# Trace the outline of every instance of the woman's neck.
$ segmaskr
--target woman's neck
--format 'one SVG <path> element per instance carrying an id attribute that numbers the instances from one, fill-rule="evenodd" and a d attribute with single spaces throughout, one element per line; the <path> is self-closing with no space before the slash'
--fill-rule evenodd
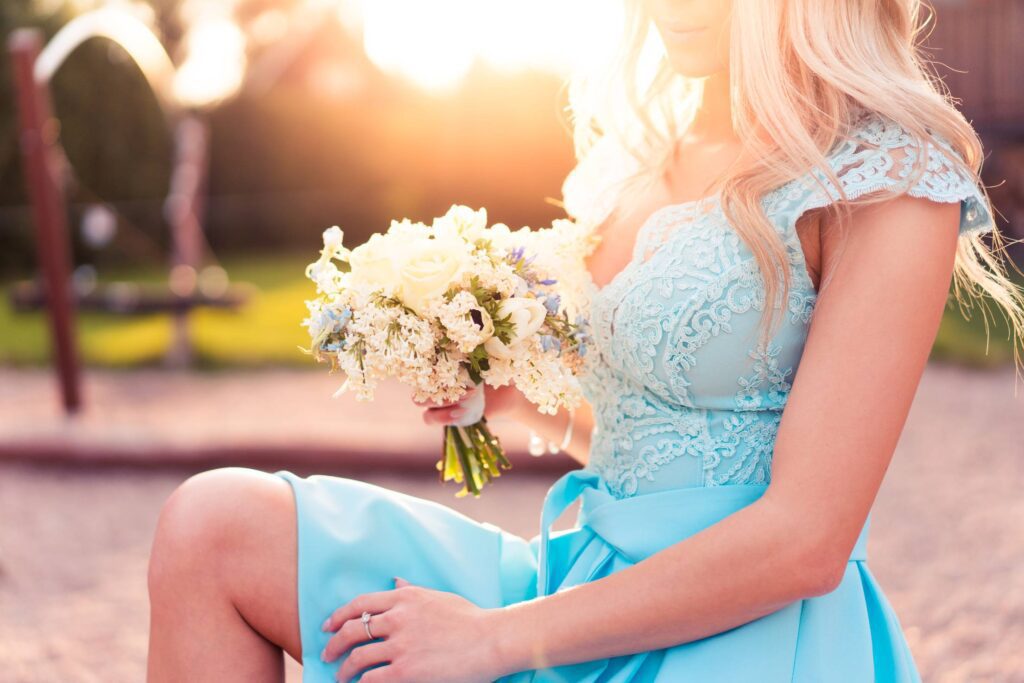
<path id="1" fill-rule="evenodd" d="M 694 118 L 686 133 L 686 140 L 691 141 L 707 141 L 711 142 L 733 140 L 737 137 L 732 126 L 731 103 L 729 87 L 729 71 L 722 71 L 704 78 L 702 97 Z"/>
<path id="2" fill-rule="evenodd" d="M 721 190 L 721 184 L 730 174 L 752 162 L 745 157 L 742 141 L 733 128 L 729 92 L 729 73 L 725 71 L 704 78 L 701 100 L 697 107 L 694 118 L 675 146 L 672 160 L 662 179 L 667 203 L 678 203 L 711 196 Z"/>

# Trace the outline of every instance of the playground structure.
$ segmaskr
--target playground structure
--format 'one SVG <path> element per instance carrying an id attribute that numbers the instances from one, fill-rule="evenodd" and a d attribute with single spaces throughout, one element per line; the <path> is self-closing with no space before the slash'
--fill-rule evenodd
<path id="1" fill-rule="evenodd" d="M 173 322 L 173 338 L 166 360 L 169 365 L 186 366 L 190 358 L 188 314 L 198 306 L 236 306 L 242 301 L 242 288 L 203 287 L 202 261 L 211 257 L 201 226 L 204 211 L 209 132 L 201 110 L 189 105 L 175 85 L 185 69 L 176 66 L 155 34 L 145 23 L 122 10 L 107 8 L 84 13 L 71 21 L 45 44 L 38 32 L 18 31 L 10 39 L 22 125 L 22 148 L 38 244 L 41 282 L 18 283 L 10 292 L 16 310 L 46 310 L 53 334 L 54 360 L 69 413 L 77 409 L 79 373 L 74 334 L 74 317 L 77 310 L 98 310 L 128 315 L 156 312 L 170 313 Z M 59 141 L 58 127 L 50 110 L 49 87 L 55 73 L 77 46 L 95 38 L 118 44 L 143 73 L 174 135 L 174 170 L 163 212 L 172 242 L 166 290 L 152 291 L 133 283 L 116 283 L 93 290 L 75 286 L 71 271 L 65 198 L 76 181 Z M 928 39 L 934 57 L 951 68 L 943 68 L 943 77 L 991 151 L 984 167 L 998 212 L 1009 219 L 1008 234 L 1024 238 L 1024 88 L 1019 87 L 1024 42 L 1014 39 L 1024 27 L 1024 5 L 1013 0 L 936 0 L 938 21 Z M 249 91 L 266 91 L 313 49 L 304 51 L 333 9 L 318 8 L 325 16 L 301 23 L 302 31 L 289 31 L 262 57 L 262 68 L 248 68 L 243 86 Z M 50 297 L 47 292 L 65 292 L 69 295 Z"/>
<path id="2" fill-rule="evenodd" d="M 113 9 L 100 9 L 80 15 L 61 29 L 44 47 L 41 31 L 23 28 L 12 33 L 8 42 L 13 68 L 19 118 L 22 157 L 36 238 L 40 280 L 17 283 L 10 294 L 15 310 L 47 310 L 64 411 L 75 414 L 81 407 L 80 370 L 74 323 L 78 308 L 128 315 L 161 312 L 172 314 L 173 336 L 166 363 L 178 367 L 188 365 L 192 356 L 188 333 L 188 313 L 199 307 L 235 308 L 246 302 L 248 286 L 228 285 L 221 269 L 222 286 L 211 289 L 199 287 L 199 272 L 204 260 L 213 260 L 202 229 L 209 131 L 199 111 L 180 102 L 173 91 L 175 68 L 168 54 L 150 28 L 132 16 Z M 84 41 L 101 38 L 118 44 L 137 65 L 155 95 L 174 137 L 173 171 L 163 214 L 172 236 L 168 285 L 154 291 L 133 283 L 114 283 L 82 291 L 72 285 L 72 269 L 65 196 L 75 177 L 59 141 L 59 124 L 52 111 L 49 84 L 60 66 Z"/>

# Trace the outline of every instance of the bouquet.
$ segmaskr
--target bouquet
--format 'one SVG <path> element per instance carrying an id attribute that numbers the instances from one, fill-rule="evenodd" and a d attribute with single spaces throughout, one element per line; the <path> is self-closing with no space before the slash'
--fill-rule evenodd
<path id="1" fill-rule="evenodd" d="M 572 220 L 557 220 L 550 228 L 510 230 L 505 224 L 487 225 L 487 211 L 456 205 L 429 225 L 405 220 L 392 222 L 389 229 L 350 251 L 343 244 L 344 233 L 337 225 L 325 231 L 319 259 L 307 267 L 306 274 L 316 285 L 316 297 L 305 302 L 310 315 L 301 323 L 308 329 L 312 348 L 302 350 L 347 376 L 335 396 L 351 390 L 359 400 L 372 400 L 378 381 L 391 377 L 412 388 L 414 400 L 450 403 L 459 400 L 468 390 L 484 383 L 496 387 L 513 383 L 541 413 L 555 414 L 560 407 L 575 408 L 582 399 L 576 374 L 581 367 L 590 339 L 588 324 L 582 313 L 581 270 L 588 237 Z M 498 440 L 489 429 L 480 400 L 464 425 L 446 425 L 441 458 L 436 465 L 442 482 L 453 480 L 464 485 L 455 496 L 478 495 L 485 484 L 511 466 Z"/>

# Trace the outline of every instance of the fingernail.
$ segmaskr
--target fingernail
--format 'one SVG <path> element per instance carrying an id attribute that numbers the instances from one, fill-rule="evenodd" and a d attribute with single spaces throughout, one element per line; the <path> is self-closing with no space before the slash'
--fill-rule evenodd
<path id="1" fill-rule="evenodd" d="M 327 656 L 326 649 L 321 652 L 320 657 L 322 661 L 326 663 L 328 661 Z"/>
<path id="2" fill-rule="evenodd" d="M 329 630 L 330 622 L 330 617 L 328 617 L 323 623 L 321 629 L 323 631 L 327 631 Z"/>

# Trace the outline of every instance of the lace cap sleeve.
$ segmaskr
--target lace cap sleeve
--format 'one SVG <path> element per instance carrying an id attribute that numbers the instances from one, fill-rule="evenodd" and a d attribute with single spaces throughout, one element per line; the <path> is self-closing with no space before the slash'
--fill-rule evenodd
<path id="1" fill-rule="evenodd" d="M 993 218 L 981 187 L 955 160 L 963 159 L 941 135 L 933 133 L 925 148 L 897 122 L 872 113 L 861 119 L 848 140 L 844 140 L 827 156 L 832 170 L 836 173 L 848 198 L 853 199 L 869 193 L 887 190 L 930 199 L 937 202 L 960 202 L 960 234 L 991 231 L 994 227 Z M 805 178 L 807 194 L 797 214 L 840 200 L 839 192 L 818 168 L 813 172 L 823 185 Z M 927 163 L 922 171 L 919 167 L 919 161 L 927 153 Z"/>

